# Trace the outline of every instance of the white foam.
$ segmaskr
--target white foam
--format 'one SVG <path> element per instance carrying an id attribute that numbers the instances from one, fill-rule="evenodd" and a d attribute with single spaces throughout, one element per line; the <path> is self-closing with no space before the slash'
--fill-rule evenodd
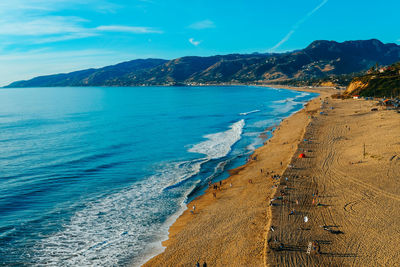
<path id="1" fill-rule="evenodd" d="M 164 190 L 180 183 L 192 177 L 200 172 L 202 164 L 208 161 L 208 159 L 199 159 L 197 160 L 180 162 L 176 163 L 174 169 L 173 167 L 173 171 L 175 174 L 175 178 L 164 188 L 162 189 Z"/>
<path id="2" fill-rule="evenodd" d="M 231 147 L 239 140 L 243 131 L 245 123 L 243 119 L 231 125 L 229 130 L 222 132 L 211 134 L 204 136 L 207 140 L 195 145 L 187 151 L 194 153 L 206 154 L 207 159 L 217 159 L 225 156 L 231 151 Z"/>
<path id="3" fill-rule="evenodd" d="M 257 147 L 261 146 L 264 142 L 264 140 L 260 138 L 258 138 L 254 140 L 251 144 L 246 147 L 247 150 L 254 151 Z"/>
<path id="4" fill-rule="evenodd" d="M 163 252 L 164 252 L 165 248 L 166 247 L 162 246 L 162 242 L 168 240 L 169 236 L 169 230 L 170 228 L 173 224 L 183 213 L 187 208 L 187 205 L 185 204 L 187 199 L 187 195 L 191 192 L 192 192 L 196 185 L 193 185 L 192 187 L 188 189 L 185 195 L 185 197 L 180 203 L 180 209 L 167 219 L 167 220 L 163 225 L 162 229 L 164 230 L 167 229 L 167 231 L 162 238 L 156 241 L 149 244 L 147 250 L 143 253 L 141 257 L 136 259 L 134 263 L 133 261 L 134 266 L 141 266 L 149 260 L 155 256 Z"/>
<path id="5" fill-rule="evenodd" d="M 271 106 L 274 108 L 273 113 L 278 114 L 285 114 L 293 110 L 294 106 L 301 104 L 305 105 L 306 101 L 296 101 L 297 99 L 310 95 L 310 93 L 304 92 L 300 93 L 302 94 L 297 95 L 294 97 L 290 97 L 283 100 L 274 101 L 273 103 L 278 104 L 278 105 Z M 293 113 L 289 114 L 290 115 Z"/>
<path id="6" fill-rule="evenodd" d="M 119 192 L 96 199 L 86 203 L 83 208 L 75 213 L 60 231 L 39 241 L 34 249 L 34 257 L 37 265 L 60 266 L 117 266 L 126 264 L 131 261 L 132 253 L 134 257 L 132 264 L 139 265 L 165 250 L 160 243 L 168 238 L 168 230 L 170 226 L 186 208 L 185 201 L 188 193 L 192 191 L 195 185 L 187 189 L 179 199 L 162 198 L 163 189 L 169 186 L 180 182 L 191 177 L 199 172 L 202 164 L 211 159 L 221 158 L 229 153 L 232 146 L 240 139 L 245 123 L 243 119 L 230 126 L 228 130 L 218 133 L 206 135 L 207 140 L 191 147 L 190 152 L 205 154 L 206 157 L 191 161 L 187 161 L 170 164 L 161 168 L 158 174 L 139 181 L 130 187 Z M 166 222 L 159 221 L 160 214 L 179 203 L 180 206 L 173 215 L 168 218 Z M 221 164 L 216 168 L 224 168 Z"/>
<path id="7" fill-rule="evenodd" d="M 144 180 L 138 182 L 127 189 L 86 203 L 84 208 L 76 212 L 67 223 L 63 225 L 63 229 L 38 242 L 34 249 L 34 258 L 37 265 L 56 266 L 117 266 L 131 264 L 138 266 L 164 250 L 160 242 L 168 238 L 168 228 L 186 208 L 185 202 L 187 194 L 192 191 L 193 187 L 188 189 L 180 199 L 160 198 L 160 192 L 172 181 L 177 177 L 184 177 L 183 172 L 187 171 L 186 175 L 192 175 L 197 169 L 185 168 L 181 169 L 179 164 L 165 165 L 161 172 Z M 160 222 L 159 214 L 180 203 L 180 208 L 165 222 Z M 131 258 L 133 256 L 133 263 Z"/>
<path id="8" fill-rule="evenodd" d="M 279 120 L 275 118 L 271 118 L 273 119 L 270 119 L 258 121 L 255 122 L 248 126 L 250 127 L 263 128 L 271 126 L 277 124 Z"/>
<path id="9" fill-rule="evenodd" d="M 250 114 L 259 112 L 262 110 L 255 110 L 251 111 L 242 113 L 239 113 L 239 115 L 244 116 L 246 116 Z"/>
<path id="10" fill-rule="evenodd" d="M 302 98 L 306 96 L 310 95 L 310 93 L 304 92 L 302 92 L 302 93 L 293 97 L 291 97 L 281 100 L 273 101 L 273 103 L 279 103 L 277 104 L 284 103 L 289 103 L 294 101 L 299 98 Z"/>

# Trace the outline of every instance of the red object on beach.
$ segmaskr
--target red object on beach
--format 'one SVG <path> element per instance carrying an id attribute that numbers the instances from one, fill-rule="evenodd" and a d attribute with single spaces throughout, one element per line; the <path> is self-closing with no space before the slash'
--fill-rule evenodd
<path id="1" fill-rule="evenodd" d="M 305 158 L 306 157 L 304 153 L 301 153 L 299 156 L 299 158 Z"/>

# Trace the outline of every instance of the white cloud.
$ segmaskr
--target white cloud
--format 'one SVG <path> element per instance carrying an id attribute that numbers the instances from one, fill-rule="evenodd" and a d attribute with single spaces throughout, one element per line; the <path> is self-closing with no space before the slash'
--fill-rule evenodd
<path id="1" fill-rule="evenodd" d="M 23 14 L 35 12 L 55 11 L 67 8 L 75 9 L 79 7 L 86 6 L 90 7 L 92 10 L 104 13 L 107 12 L 114 13 L 118 9 L 122 7 L 107 0 L 84 0 L 86 1 L 78 0 L 18 0 L 14 0 L 10 1 L 0 1 L 0 14 L 9 14 L 13 11 L 13 15 L 18 14 Z"/>
<path id="2" fill-rule="evenodd" d="M 88 33 L 75 33 L 63 35 L 55 36 L 40 38 L 36 40 L 32 41 L 32 43 L 37 44 L 41 44 L 58 42 L 72 40 L 85 38 L 97 36 L 100 34 L 87 32 Z"/>
<path id="3" fill-rule="evenodd" d="M 35 36 L 57 34 L 72 33 L 76 33 L 85 31 L 85 28 L 81 27 L 78 23 L 84 22 L 83 18 L 73 17 L 47 16 L 49 17 L 37 18 L 28 18 L 24 21 L 12 21 L 0 20 L 0 35 L 23 36 Z"/>
<path id="4" fill-rule="evenodd" d="M 189 41 L 192 45 L 197 46 L 202 42 L 199 41 L 195 41 L 194 38 L 190 38 Z"/>
<path id="5" fill-rule="evenodd" d="M 200 21 L 190 25 L 189 28 L 200 30 L 200 29 L 215 28 L 215 25 L 213 21 L 209 20 L 202 20 L 204 21 Z"/>
<path id="6" fill-rule="evenodd" d="M 163 33 L 162 31 L 154 29 L 155 28 L 145 27 L 130 26 L 116 25 L 110 25 L 106 26 L 100 26 L 96 28 L 96 30 L 101 31 L 121 32 L 125 32 L 139 34 L 153 33 L 157 33 L 159 34 Z"/>
<path id="7" fill-rule="evenodd" d="M 87 20 L 77 17 L 48 16 L 41 18 L 28 18 L 24 21 L 7 21 L 0 19 L 0 36 L 10 37 L 29 36 L 29 39 L 24 39 L 24 44 L 39 44 L 56 42 L 93 37 L 105 32 L 126 32 L 134 34 L 144 34 L 157 33 L 161 35 L 162 31 L 149 27 L 141 27 L 118 25 L 105 25 L 94 28 L 85 27 L 84 23 L 88 22 Z M 11 37 L 7 39 L 11 42 Z"/>
<path id="8" fill-rule="evenodd" d="M 50 1 L 46 0 L 14 0 L 12 1 L 0 1 L 0 34 L 1 42 L 7 42 L 11 44 L 21 44 L 26 45 L 65 41 L 68 40 L 85 38 L 100 35 L 100 31 L 92 27 L 87 27 L 88 20 L 80 17 L 72 16 L 55 16 L 51 14 L 63 10 L 74 10 L 82 8 L 90 7 L 91 10 L 99 12 L 115 12 L 120 6 L 110 3 L 109 0 L 54 0 Z M 30 37 L 21 41 L 22 36 Z"/>
<path id="9" fill-rule="evenodd" d="M 291 30 L 287 33 L 283 39 L 279 41 L 276 45 L 269 50 L 271 52 L 275 51 L 278 48 L 283 44 L 289 40 L 290 38 L 303 23 L 308 19 L 316 12 L 326 4 L 329 0 L 323 0 L 322 2 L 311 11 L 308 13 L 301 19 L 293 25 Z"/>

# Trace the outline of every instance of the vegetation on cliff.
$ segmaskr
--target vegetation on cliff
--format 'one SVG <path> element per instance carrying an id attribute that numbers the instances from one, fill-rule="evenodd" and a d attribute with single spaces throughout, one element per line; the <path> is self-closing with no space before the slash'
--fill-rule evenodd
<path id="1" fill-rule="evenodd" d="M 391 97 L 400 96 L 400 62 L 384 67 L 373 67 L 369 70 L 367 74 L 354 78 L 345 91 L 345 95 L 357 95 L 369 97 Z"/>

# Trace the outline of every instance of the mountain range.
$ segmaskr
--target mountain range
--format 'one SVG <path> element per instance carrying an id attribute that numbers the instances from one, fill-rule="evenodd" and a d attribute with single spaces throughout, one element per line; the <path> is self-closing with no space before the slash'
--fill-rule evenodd
<path id="1" fill-rule="evenodd" d="M 313 42 L 304 49 L 283 53 L 264 53 L 219 55 L 206 57 L 190 56 L 170 60 L 158 59 L 139 59 L 97 69 L 89 69 L 63 74 L 41 76 L 28 80 L 14 82 L 5 87 L 41 87 L 74 86 L 121 86 L 164 85 L 192 85 L 215 84 L 250 83 L 272 83 L 305 79 L 312 79 L 326 77 L 332 75 L 340 75 L 364 71 L 377 64 L 382 65 L 388 65 L 400 60 L 400 46 L 393 43 L 384 44 L 377 39 L 350 41 L 342 42 L 319 40 Z"/>

